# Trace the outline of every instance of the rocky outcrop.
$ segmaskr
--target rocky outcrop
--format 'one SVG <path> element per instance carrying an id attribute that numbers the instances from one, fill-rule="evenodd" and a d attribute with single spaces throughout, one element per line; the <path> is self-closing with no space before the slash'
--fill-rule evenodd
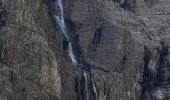
<path id="1" fill-rule="evenodd" d="M 46 7 L 41 0 L 32 1 L 30 0 L 0 0 L 0 42 L 0 90 L 1 88 L 0 97 L 1 100 L 57 100 L 60 95 L 61 84 L 61 80 L 59 72 L 59 59 L 56 55 L 52 48 L 57 48 L 58 44 L 52 45 L 51 42 L 55 39 L 53 38 L 55 32 L 52 26 L 47 13 Z"/>
<path id="2" fill-rule="evenodd" d="M 160 61 L 161 55 L 159 54 L 162 49 L 161 43 L 166 41 L 167 43 L 169 38 L 168 32 L 169 28 L 167 23 L 168 17 L 168 6 L 160 6 L 163 5 L 168 5 L 168 0 L 164 1 L 152 0 L 106 0 L 108 1 L 98 0 L 94 1 L 88 0 L 72 0 L 68 9 L 66 6 L 71 17 L 70 18 L 75 24 L 75 34 L 78 34 L 79 38 L 79 43 L 83 50 L 82 54 L 86 61 L 91 64 L 99 67 L 92 68 L 92 72 L 95 79 L 96 84 L 98 93 L 98 100 L 136 100 L 140 99 L 147 100 L 145 99 L 152 100 L 153 97 L 148 97 L 144 99 L 141 97 L 146 93 L 145 89 L 151 83 L 151 80 L 155 82 L 155 78 L 160 77 L 159 73 L 165 73 L 158 70 Z M 167 74 L 160 75 L 164 77 L 168 77 L 170 76 Z M 159 91 L 156 86 L 154 91 Z M 152 92 L 149 92 L 149 95 L 152 95 Z"/>

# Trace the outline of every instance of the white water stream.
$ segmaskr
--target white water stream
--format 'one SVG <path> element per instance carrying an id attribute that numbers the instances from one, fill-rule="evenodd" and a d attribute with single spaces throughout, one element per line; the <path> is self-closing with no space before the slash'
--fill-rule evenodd
<path id="1" fill-rule="evenodd" d="M 68 46 L 67 51 L 68 51 L 68 55 L 73 65 L 77 67 L 78 63 L 78 62 L 75 55 L 73 51 L 73 45 L 71 40 L 69 36 L 70 36 L 68 31 L 64 20 L 64 16 L 63 11 L 64 13 L 62 2 L 62 0 L 57 0 L 55 3 L 57 11 L 58 11 L 57 14 L 54 15 L 54 17 L 60 28 L 62 36 L 65 36 L 62 38 L 66 38 L 66 42 L 68 42 Z M 86 99 L 86 100 L 90 100 L 90 97 L 89 90 L 88 90 L 90 86 L 89 86 L 88 82 L 89 80 L 88 75 L 85 71 L 84 73 L 85 83 Z M 93 91 L 94 91 L 96 96 L 97 98 L 97 93 L 96 88 L 94 82 L 95 81 L 91 78 L 90 78 L 92 82 Z"/>
<path id="2" fill-rule="evenodd" d="M 87 74 L 88 73 L 84 72 L 85 84 L 86 96 L 86 100 L 89 100 L 88 87 L 88 83 L 86 82 L 88 82 L 87 78 Z"/>
<path id="3" fill-rule="evenodd" d="M 96 98 L 97 96 L 97 92 L 96 87 L 94 83 L 94 79 L 92 77 L 93 89 L 94 93 L 95 91 Z"/>
<path id="4" fill-rule="evenodd" d="M 55 2 L 56 4 L 57 9 L 59 10 L 58 15 L 56 15 L 54 16 L 60 27 L 63 35 L 66 37 L 68 44 L 68 54 L 70 58 L 70 59 L 74 66 L 77 66 L 77 61 L 73 51 L 72 42 L 71 44 L 70 38 L 68 34 L 68 31 L 65 24 L 63 10 L 62 0 L 57 0 L 57 2 Z"/>

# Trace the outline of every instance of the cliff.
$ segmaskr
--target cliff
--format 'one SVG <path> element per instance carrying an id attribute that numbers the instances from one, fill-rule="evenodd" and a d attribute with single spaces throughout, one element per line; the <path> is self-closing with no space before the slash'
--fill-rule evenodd
<path id="1" fill-rule="evenodd" d="M 59 33 L 59 29 L 54 26 L 57 26 L 53 17 L 53 13 L 58 13 L 58 10 L 54 9 L 49 2 L 54 2 L 57 0 L 0 0 L 0 90 L 0 100 L 85 100 L 87 92 L 85 88 L 86 80 L 83 71 L 88 72 L 87 77 L 92 77 L 94 82 L 89 82 L 90 86 L 94 83 L 96 90 L 96 98 L 90 89 L 89 95 L 94 96 L 88 99 L 90 100 L 170 100 L 170 64 L 169 50 L 170 42 L 170 0 L 62 0 L 64 17 L 68 30 L 72 33 L 71 37 L 75 45 L 73 49 L 76 53 L 75 54 L 80 60 L 86 63 L 75 68 L 65 52 L 65 45 Z"/>

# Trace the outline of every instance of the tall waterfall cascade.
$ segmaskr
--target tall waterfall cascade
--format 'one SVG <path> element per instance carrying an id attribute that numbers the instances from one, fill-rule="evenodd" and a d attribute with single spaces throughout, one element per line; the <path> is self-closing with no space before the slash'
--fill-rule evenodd
<path id="1" fill-rule="evenodd" d="M 76 52 L 74 50 L 77 48 L 74 48 L 73 44 L 74 42 L 71 36 L 72 34 L 72 33 L 68 31 L 66 23 L 64 19 L 64 11 L 63 7 L 62 0 L 56 0 L 55 3 L 52 4 L 52 9 L 54 9 L 57 11 L 54 11 L 52 15 L 55 22 L 55 28 L 56 26 L 58 30 L 59 28 L 59 31 L 62 37 L 63 41 L 63 42 L 67 43 L 65 44 L 66 46 L 66 50 L 64 51 L 67 51 L 67 55 L 74 66 L 77 68 L 79 64 L 78 60 L 77 60 L 79 56 L 78 57 L 76 56 L 75 55 Z M 86 71 L 84 71 L 83 74 L 84 80 L 85 82 L 83 88 L 84 86 L 84 91 L 86 95 L 84 98 L 84 100 L 97 100 L 97 92 L 94 80 L 91 75 L 90 72 L 90 70 Z M 83 67 L 87 67 L 84 63 Z M 88 69 L 90 69 L 89 67 Z"/>
<path id="2" fill-rule="evenodd" d="M 68 50 L 67 48 L 68 55 L 71 61 L 74 66 L 77 66 L 77 61 L 73 51 L 72 42 L 69 40 L 71 40 L 69 36 L 69 33 L 66 26 L 64 19 L 63 9 L 62 0 L 57 0 L 55 3 L 57 11 L 58 9 L 58 14 L 56 15 L 54 15 L 54 17 L 56 20 L 56 21 L 58 24 L 60 28 L 61 34 L 63 37 L 64 38 L 65 38 L 67 39 L 63 41 L 69 42 L 68 43 L 68 48 L 67 46 Z"/>

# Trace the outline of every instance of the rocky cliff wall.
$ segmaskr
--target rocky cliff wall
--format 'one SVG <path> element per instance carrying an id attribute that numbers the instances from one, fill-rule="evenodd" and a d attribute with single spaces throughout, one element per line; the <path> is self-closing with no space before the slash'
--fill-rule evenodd
<path id="1" fill-rule="evenodd" d="M 91 73 L 94 78 L 97 91 L 97 100 L 169 100 L 169 78 L 169 52 L 170 12 L 170 1 L 168 0 L 63 0 L 65 20 L 71 25 L 70 29 L 74 32 L 74 39 L 80 46 L 79 50 L 82 58 L 89 64 L 91 64 Z M 83 90 L 82 85 L 84 81 L 82 69 L 75 69 L 63 52 L 63 45 L 57 31 L 54 27 L 53 22 L 49 14 L 49 10 L 45 0 L 0 0 L 0 90 L 0 100 L 63 100 L 78 100 L 84 96 L 81 90 Z"/>
<path id="2" fill-rule="evenodd" d="M 51 23 L 49 19 L 47 11 L 45 6 L 42 0 L 30 1 L 32 0 L 0 0 L 0 21 L 1 19 L 0 26 L 0 42 L 1 40 L 0 53 L 1 56 L 0 61 L 0 86 L 1 90 L 0 95 L 0 100 L 55 100 L 52 98 L 59 98 L 61 85 L 61 79 L 59 73 L 59 65 L 58 58 L 56 55 L 55 51 L 52 50 L 52 46 L 57 49 L 58 43 L 51 45 L 51 43 L 54 39 L 52 38 L 55 32 Z"/>

